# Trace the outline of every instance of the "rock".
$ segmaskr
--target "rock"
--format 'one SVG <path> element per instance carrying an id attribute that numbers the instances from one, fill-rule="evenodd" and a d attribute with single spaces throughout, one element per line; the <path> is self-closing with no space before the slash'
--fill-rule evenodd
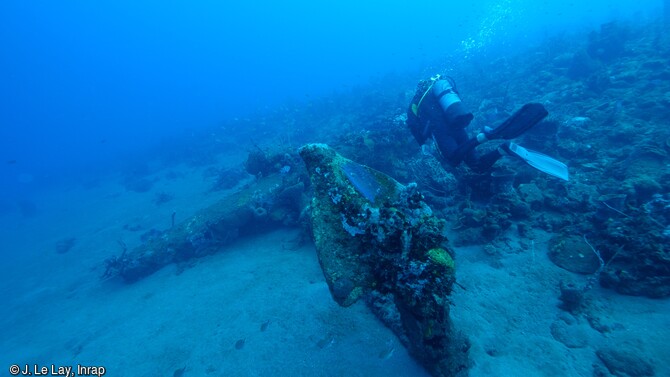
<path id="1" fill-rule="evenodd" d="M 643 376 L 654 376 L 655 372 L 651 363 L 642 359 L 636 352 L 629 348 L 618 348 L 610 348 L 600 349 L 595 353 L 598 357 L 605 365 L 610 372 L 616 376 L 634 377 Z"/>
<path id="2" fill-rule="evenodd" d="M 578 312 L 582 309 L 585 299 L 584 295 L 585 287 L 579 286 L 571 282 L 560 281 L 560 294 L 559 298 L 561 302 L 560 308 L 566 311 L 574 314 Z"/>
<path id="3" fill-rule="evenodd" d="M 311 222 L 318 258 L 333 298 L 340 305 L 349 306 L 365 295 L 374 313 L 397 334 L 412 356 L 419 360 L 433 375 L 443 377 L 454 376 L 467 369 L 469 344 L 466 338 L 454 329 L 449 314 L 449 297 L 455 277 L 454 264 L 444 232 L 444 221 L 435 217 L 414 185 L 403 186 L 387 175 L 343 157 L 324 144 L 309 144 L 301 148 L 299 152 L 304 161 L 312 183 Z"/>
<path id="4" fill-rule="evenodd" d="M 562 321 L 557 321 L 551 324 L 551 333 L 554 339 L 562 343 L 569 348 L 584 348 L 588 343 L 588 335 L 584 328 L 576 324 L 571 325 Z"/>
<path id="5" fill-rule="evenodd" d="M 524 202 L 528 204 L 534 209 L 541 209 L 544 199 L 542 192 L 534 183 L 529 183 L 527 184 L 520 184 L 518 188 L 519 195 Z"/>
<path id="6" fill-rule="evenodd" d="M 549 241 L 549 257 L 552 262 L 558 266 L 572 272 L 583 274 L 593 274 L 600 268 L 600 262 L 597 256 L 582 237 L 571 235 L 558 235 Z"/>

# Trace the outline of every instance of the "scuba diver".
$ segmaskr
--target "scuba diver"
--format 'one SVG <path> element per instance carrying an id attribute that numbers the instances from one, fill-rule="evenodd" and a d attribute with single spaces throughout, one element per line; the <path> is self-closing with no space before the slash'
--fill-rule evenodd
<path id="1" fill-rule="evenodd" d="M 568 180 L 568 171 L 566 165 L 552 158 L 537 152 L 529 150 L 509 141 L 502 143 L 498 148 L 480 156 L 474 151 L 477 146 L 489 140 L 510 140 L 516 138 L 535 125 L 549 114 L 540 103 L 528 103 L 493 130 L 487 127 L 474 138 L 469 138 L 465 130 L 474 117 L 472 113 L 467 111 L 462 103 L 454 81 L 451 77 L 442 77 L 438 75 L 428 80 L 420 80 L 416 93 L 408 109 L 407 124 L 418 143 L 422 145 L 432 136 L 443 159 L 454 167 L 464 162 L 473 170 L 479 173 L 487 172 L 502 156 L 514 156 L 523 160 L 534 168 L 561 179 Z"/>

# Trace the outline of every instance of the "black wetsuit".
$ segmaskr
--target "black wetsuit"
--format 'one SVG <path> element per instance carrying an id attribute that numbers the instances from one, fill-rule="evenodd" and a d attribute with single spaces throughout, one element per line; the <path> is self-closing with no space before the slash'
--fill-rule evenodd
<path id="1" fill-rule="evenodd" d="M 484 172 L 490 169 L 502 156 L 496 149 L 482 156 L 478 156 L 474 148 L 477 145 L 467 146 L 468 136 L 465 129 L 473 118 L 471 113 L 467 113 L 464 109 L 459 109 L 462 113 L 458 121 L 448 120 L 439 104 L 439 98 L 434 95 L 432 90 L 431 81 L 421 81 L 418 86 L 417 91 L 409 107 L 407 122 L 409 127 L 419 144 L 423 144 L 432 135 L 437 144 L 443 158 L 452 166 L 457 166 L 463 161 L 472 169 L 477 172 Z M 458 105 L 462 106 L 459 101 Z"/>

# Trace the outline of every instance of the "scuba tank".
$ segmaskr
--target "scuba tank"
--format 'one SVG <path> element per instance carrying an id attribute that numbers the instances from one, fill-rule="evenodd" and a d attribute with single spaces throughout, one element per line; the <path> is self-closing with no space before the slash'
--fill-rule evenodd
<path id="1" fill-rule="evenodd" d="M 445 79 L 439 79 L 435 81 L 432 87 L 432 93 L 438 101 L 446 120 L 447 124 L 451 127 L 457 127 L 464 128 L 468 126 L 474 117 L 473 114 L 467 111 L 462 103 L 459 95 L 455 87 L 455 82 L 449 76 Z"/>
<path id="2" fill-rule="evenodd" d="M 474 117 L 472 113 L 466 111 L 456 90 L 454 80 L 449 77 L 443 79 L 438 75 L 428 80 L 421 80 L 418 85 L 415 95 L 411 102 L 407 112 L 407 124 L 411 132 L 419 145 L 423 145 L 429 137 L 431 137 L 433 127 L 446 123 L 446 126 L 452 128 L 464 128 L 471 122 Z"/>

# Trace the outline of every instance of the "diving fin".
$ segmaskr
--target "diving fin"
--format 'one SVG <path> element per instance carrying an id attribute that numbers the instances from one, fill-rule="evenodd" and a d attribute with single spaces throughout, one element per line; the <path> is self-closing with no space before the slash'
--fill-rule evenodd
<path id="1" fill-rule="evenodd" d="M 487 141 L 501 139 L 509 140 L 519 136 L 537 124 L 549 114 L 542 104 L 536 103 L 528 103 L 518 110 L 511 116 L 495 129 L 482 132 L 459 146 L 450 159 L 452 164 L 456 165 L 462 161 L 468 153 L 479 145 Z"/>
<path id="2" fill-rule="evenodd" d="M 569 174 L 567 166 L 563 163 L 555 159 L 541 153 L 527 149 L 515 143 L 509 143 L 509 148 L 504 148 L 512 154 L 522 159 L 531 166 L 545 173 L 564 180 L 569 181 Z"/>
<path id="3" fill-rule="evenodd" d="M 528 103 L 518 110 L 511 116 L 495 129 L 478 135 L 478 140 L 481 136 L 485 138 L 485 140 L 480 140 L 480 143 L 486 140 L 493 140 L 502 139 L 509 140 L 519 136 L 539 122 L 549 114 L 542 104 L 536 103 Z"/>

